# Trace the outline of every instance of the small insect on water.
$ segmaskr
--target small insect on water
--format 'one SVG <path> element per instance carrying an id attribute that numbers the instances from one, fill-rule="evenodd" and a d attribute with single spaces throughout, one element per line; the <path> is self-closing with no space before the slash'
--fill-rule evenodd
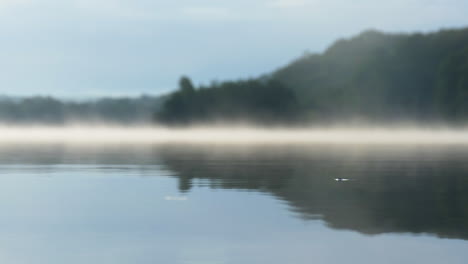
<path id="1" fill-rule="evenodd" d="M 350 181 L 352 179 L 342 178 L 335 178 L 335 181 L 340 182 Z"/>

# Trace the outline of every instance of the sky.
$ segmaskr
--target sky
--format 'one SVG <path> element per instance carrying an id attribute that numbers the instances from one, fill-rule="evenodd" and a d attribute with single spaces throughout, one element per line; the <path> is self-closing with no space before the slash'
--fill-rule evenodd
<path id="1" fill-rule="evenodd" d="M 322 52 L 337 39 L 352 36 L 364 30 L 373 29 L 389 32 L 427 32 L 447 28 L 457 28 L 468 26 L 468 0 L 394 0 L 390 1 L 362 0 L 244 0 L 231 1 L 211 0 L 185 0 L 171 1 L 149 0 L 0 0 L 0 94 L 12 96 L 48 95 L 64 98 L 90 98 L 104 96 L 136 96 L 142 94 L 163 94 L 175 89 L 180 75 L 187 75 L 198 85 L 222 80 L 255 77 L 272 71 L 286 64 L 306 52 Z"/>

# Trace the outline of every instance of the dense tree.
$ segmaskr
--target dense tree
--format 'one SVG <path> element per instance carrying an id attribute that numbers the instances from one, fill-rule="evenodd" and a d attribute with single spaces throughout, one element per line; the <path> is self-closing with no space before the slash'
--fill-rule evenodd
<path id="1" fill-rule="evenodd" d="M 387 34 L 372 30 L 366 31 L 353 38 L 339 40 L 332 45 L 322 54 L 313 54 L 307 53 L 283 68 L 261 78 L 244 81 L 215 83 L 210 86 L 195 89 L 187 77 L 180 78 L 180 90 L 170 95 L 159 116 L 160 121 L 171 123 L 186 123 L 219 119 L 230 121 L 244 118 L 253 121 L 274 120 L 280 122 L 295 120 L 308 120 L 313 122 L 344 121 L 357 118 L 369 122 L 415 121 L 424 122 L 434 121 L 461 122 L 468 122 L 468 29 L 448 30 L 427 34 Z"/>
<path id="2" fill-rule="evenodd" d="M 456 121 L 465 120 L 468 118 L 468 47 L 459 52 L 447 57 L 441 64 L 438 72 L 436 88 L 436 105 L 438 112 L 442 118 Z"/>
<path id="3" fill-rule="evenodd" d="M 48 97 L 34 97 L 18 99 L 0 98 L 0 122 L 13 123 L 29 122 L 59 124 L 70 121 L 123 123 L 127 124 L 149 122 L 155 117 L 161 123 L 177 125 L 223 121 L 228 122 L 252 122 L 264 124 L 291 123 L 299 121 L 322 122 L 341 122 L 357 118 L 368 122 L 417 121 L 421 122 L 442 121 L 454 124 L 468 124 L 468 28 L 455 30 L 447 30 L 426 34 L 387 34 L 372 30 L 366 31 L 352 38 L 338 40 L 321 54 L 306 54 L 274 72 L 256 79 L 234 81 L 214 82 L 210 85 L 195 87 L 190 79 L 184 75 L 180 80 L 178 90 L 164 97 L 108 98 L 78 102 L 67 102 Z"/>
<path id="4" fill-rule="evenodd" d="M 194 87 L 191 80 L 186 76 L 182 76 L 179 82 L 179 89 L 180 89 L 182 93 L 186 94 L 190 94 L 194 93 L 195 88 Z"/>
<path id="5" fill-rule="evenodd" d="M 179 90 L 171 94 L 163 106 L 162 110 L 156 117 L 160 122 L 179 125 L 200 122 L 228 121 L 233 122 L 260 122 L 263 124 L 270 124 L 279 122 L 283 123 L 295 119 L 298 112 L 296 97 L 292 91 L 278 82 L 272 81 L 250 80 L 224 82 L 220 83 L 215 83 L 208 87 L 202 86 L 196 89 L 191 85 L 191 81 L 186 77 L 182 77 L 179 83 Z"/>
<path id="6" fill-rule="evenodd" d="M 281 82 L 294 90 L 303 109 L 315 109 L 315 120 L 344 120 L 351 117 L 358 117 L 370 120 L 389 121 L 394 120 L 445 121 L 467 121 L 466 92 L 468 36 L 468 28 L 458 30 L 448 30 L 427 34 L 386 34 L 376 31 L 367 31 L 350 39 L 343 39 L 336 42 L 322 54 L 313 54 L 305 55 L 273 73 L 270 77 Z"/>

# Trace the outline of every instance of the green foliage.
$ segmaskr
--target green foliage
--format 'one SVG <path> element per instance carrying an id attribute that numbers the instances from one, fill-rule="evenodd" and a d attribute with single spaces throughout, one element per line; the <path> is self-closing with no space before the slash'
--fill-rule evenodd
<path id="1" fill-rule="evenodd" d="M 369 121 L 445 121 L 455 123 L 468 123 L 468 28 L 456 30 L 448 30 L 427 34 L 386 34 L 371 30 L 349 39 L 338 40 L 322 54 L 305 54 L 288 65 L 262 78 L 238 81 L 214 82 L 208 86 L 195 87 L 190 79 L 184 75 L 179 82 L 179 89 L 167 97 L 111 98 L 82 102 L 65 102 L 49 97 L 35 97 L 20 99 L 0 98 L 0 122 L 13 123 L 30 122 L 60 124 L 68 121 L 91 122 L 132 123 L 147 122 L 155 117 L 160 122 L 176 125 L 219 121 L 240 122 L 252 122 L 265 124 L 288 123 L 307 120 L 320 122 L 327 121 L 341 121 L 353 118 Z"/>
<path id="2" fill-rule="evenodd" d="M 298 111 L 296 98 L 293 92 L 278 82 L 254 80 L 234 81 L 219 83 L 214 83 L 208 87 L 202 86 L 195 90 L 191 84 L 191 81 L 186 77 L 181 77 L 179 90 L 171 94 L 163 106 L 162 111 L 157 114 L 157 120 L 164 123 L 177 125 L 198 122 L 231 121 L 243 121 L 260 122 L 265 124 L 269 124 L 279 122 L 287 122 L 295 118 Z"/>
<path id="3" fill-rule="evenodd" d="M 375 31 L 367 31 L 353 38 L 338 41 L 322 54 L 306 55 L 273 73 L 271 77 L 294 89 L 303 109 L 314 109 L 316 119 L 344 119 L 352 117 L 361 117 L 370 120 L 380 120 L 384 121 L 405 119 L 422 121 L 445 120 L 467 120 L 466 102 L 466 51 L 468 47 L 468 28 L 460 30 L 447 30 L 429 34 L 386 34 Z"/>
<path id="4" fill-rule="evenodd" d="M 386 34 L 372 30 L 366 31 L 353 38 L 338 40 L 322 54 L 306 54 L 284 67 L 267 76 L 255 80 L 215 83 L 208 87 L 195 88 L 187 77 L 180 78 L 180 90 L 170 95 L 158 116 L 159 120 L 168 123 L 186 123 L 210 121 L 218 119 L 228 121 L 246 119 L 253 121 L 288 121 L 297 120 L 326 121 L 342 121 L 352 118 L 369 121 L 435 121 L 468 122 L 468 29 L 448 30 L 427 34 Z"/>
<path id="5" fill-rule="evenodd" d="M 440 66 L 438 74 L 436 90 L 436 104 L 439 114 L 444 118 L 459 121 L 468 119 L 468 46 L 467 48 L 446 58 Z"/>
<path id="6" fill-rule="evenodd" d="M 191 80 L 188 77 L 184 76 L 180 78 L 179 85 L 179 89 L 180 89 L 182 93 L 186 94 L 190 94 L 194 92 L 195 89 L 193 85 Z"/>

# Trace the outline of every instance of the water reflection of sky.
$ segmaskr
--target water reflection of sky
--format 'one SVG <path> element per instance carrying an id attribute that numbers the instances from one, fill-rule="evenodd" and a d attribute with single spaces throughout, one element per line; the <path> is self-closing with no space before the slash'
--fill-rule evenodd
<path id="1" fill-rule="evenodd" d="M 74 170 L 67 170 L 66 166 L 52 168 L 51 172 L 38 174 L 28 170 L 2 170 L 0 184 L 0 262 L 5 263 L 207 263 L 343 263 L 351 261 L 357 263 L 466 263 L 468 241 L 453 239 L 441 239 L 434 236 L 404 233 L 367 236 L 357 232 L 330 229 L 320 220 L 305 220 L 291 216 L 291 212 L 286 210 L 287 204 L 265 193 L 195 187 L 188 193 L 179 192 L 176 179 L 171 177 L 147 177 L 148 175 L 161 176 L 168 175 L 168 171 L 155 169 L 147 170 L 93 170 L 86 166 L 80 171 L 75 164 Z M 167 196 L 187 198 L 184 200 L 167 200 Z"/>

